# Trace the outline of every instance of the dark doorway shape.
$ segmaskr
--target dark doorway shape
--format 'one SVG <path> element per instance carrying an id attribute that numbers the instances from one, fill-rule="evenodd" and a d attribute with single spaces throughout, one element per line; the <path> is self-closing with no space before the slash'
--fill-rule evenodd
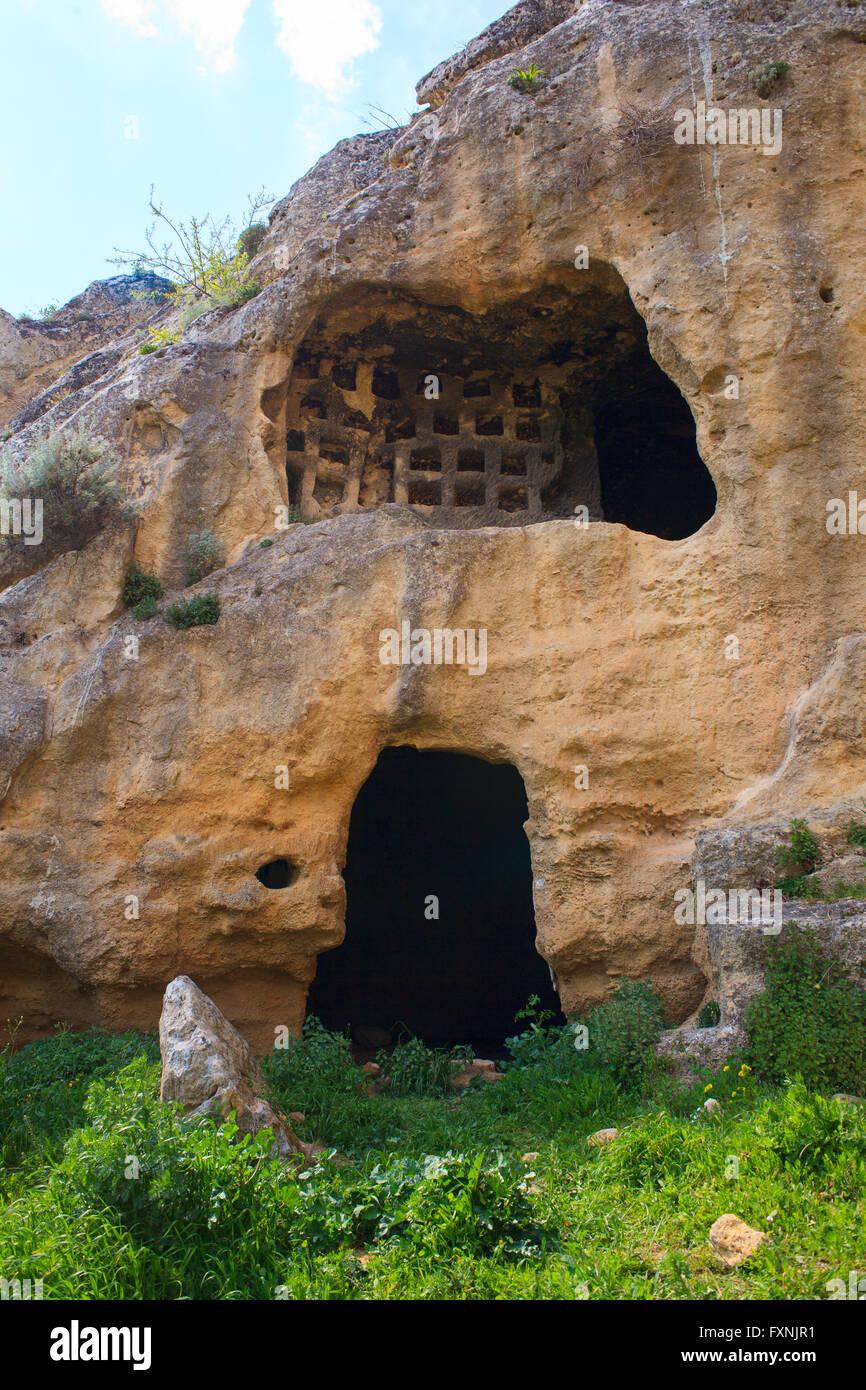
<path id="1" fill-rule="evenodd" d="M 523 827 L 528 811 L 523 781 L 513 765 L 488 763 L 469 755 L 404 747 L 385 749 L 358 795 L 351 817 L 344 877 L 347 890 L 346 939 L 340 947 L 320 957 L 309 1006 L 329 1028 L 394 1031 L 400 1023 L 432 1045 L 469 1042 L 477 1049 L 496 1047 L 515 1030 L 514 1015 L 534 993 L 561 1018 L 547 965 L 536 952 L 529 845 Z M 439 920 L 425 918 L 425 899 L 439 897 Z"/>
<path id="2" fill-rule="evenodd" d="M 718 495 L 712 478 L 697 449 L 695 420 L 681 392 L 646 352 L 631 375 L 625 373 L 606 391 L 606 400 L 596 415 L 595 436 L 604 520 L 670 540 L 680 540 L 695 533 L 714 515 Z"/>

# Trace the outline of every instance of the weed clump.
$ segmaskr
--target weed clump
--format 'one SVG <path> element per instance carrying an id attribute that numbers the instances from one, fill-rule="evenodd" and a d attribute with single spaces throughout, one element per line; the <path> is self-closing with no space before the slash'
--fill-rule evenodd
<path id="1" fill-rule="evenodd" d="M 533 63 L 527 70 L 514 69 L 507 80 L 509 86 L 525 94 L 534 94 L 543 84 L 543 70 L 539 68 Z"/>
<path id="2" fill-rule="evenodd" d="M 158 578 L 142 569 L 137 563 L 133 562 L 126 573 L 122 595 L 122 600 L 126 607 L 134 609 L 146 599 L 158 600 L 164 594 L 164 587 Z"/>
<path id="3" fill-rule="evenodd" d="M 165 620 L 176 629 L 187 629 L 195 626 L 216 624 L 220 615 L 220 606 L 218 597 L 214 592 L 202 595 L 197 595 L 187 601 L 178 601 L 170 605 L 165 612 Z"/>
<path id="4" fill-rule="evenodd" d="M 790 923 L 781 936 L 767 942 L 768 959 L 764 991 L 748 1004 L 743 1020 L 749 1040 L 748 1057 L 757 1074 L 776 1083 L 800 1075 L 808 1086 L 856 1090 L 866 1073 L 866 994 L 847 978 L 839 962 L 824 953 L 814 927 Z"/>
<path id="5" fill-rule="evenodd" d="M 207 528 L 189 535 L 186 543 L 185 574 L 187 586 L 194 584 L 224 565 L 226 553 L 224 542 L 211 530 Z"/>
<path id="6" fill-rule="evenodd" d="M 782 80 L 789 70 L 789 64 L 783 60 L 775 60 L 762 67 L 751 70 L 749 74 L 749 81 L 760 97 L 765 98 L 769 96 L 776 84 Z"/>
<path id="7" fill-rule="evenodd" d="M 621 1082 L 628 1084 L 640 1084 L 654 1064 L 654 1047 L 664 1028 L 664 1011 L 662 999 L 649 982 L 624 980 L 611 997 L 588 1015 L 589 1047 L 601 1065 L 610 1069 Z"/>
<path id="8" fill-rule="evenodd" d="M 383 1074 L 387 1075 L 389 1092 L 394 1095 L 442 1096 L 449 1095 L 451 1079 L 455 1073 L 474 1059 L 474 1052 L 469 1046 L 459 1046 L 447 1050 L 429 1048 L 418 1037 L 408 1036 L 396 1044 L 392 1050 L 384 1049 L 377 1054 L 377 1061 Z"/>
<path id="9" fill-rule="evenodd" d="M 714 1000 L 710 1000 L 703 1005 L 698 1013 L 696 1023 L 698 1028 L 702 1029 L 715 1027 L 719 1024 L 721 1015 L 719 1004 Z"/>

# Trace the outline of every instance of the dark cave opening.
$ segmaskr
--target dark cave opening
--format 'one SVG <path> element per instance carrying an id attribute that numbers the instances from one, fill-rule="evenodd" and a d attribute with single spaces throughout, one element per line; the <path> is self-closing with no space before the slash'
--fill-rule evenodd
<path id="1" fill-rule="evenodd" d="M 640 375 L 612 384 L 595 415 L 595 441 L 604 519 L 669 540 L 679 540 L 693 534 L 714 514 L 717 497 L 715 485 L 697 450 L 695 421 L 679 390 L 647 354 Z"/>
<path id="2" fill-rule="evenodd" d="M 524 782 L 513 765 L 488 763 L 469 755 L 403 746 L 385 749 L 357 797 L 351 816 L 344 876 L 347 892 L 346 938 L 341 946 L 320 956 L 308 1008 L 330 1028 L 351 1028 L 356 1041 L 379 1033 L 396 1038 L 400 1024 L 432 1046 L 469 1043 L 477 1049 L 497 1048 L 515 1030 L 515 1014 L 533 993 L 561 1019 L 548 968 L 536 951 L 529 844 L 523 826 L 528 814 Z"/>

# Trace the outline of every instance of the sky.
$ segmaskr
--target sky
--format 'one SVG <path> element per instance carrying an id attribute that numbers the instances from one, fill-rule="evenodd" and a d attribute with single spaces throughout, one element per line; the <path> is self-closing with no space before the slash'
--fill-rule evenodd
<path id="1" fill-rule="evenodd" d="M 16 316 L 63 304 L 94 280 L 123 272 L 110 263 L 118 248 L 135 252 L 144 248 L 151 185 L 164 209 L 182 219 L 207 213 L 241 220 L 247 197 L 263 186 L 276 199 L 338 140 L 377 125 L 367 105 L 381 106 L 402 124 L 415 108 L 414 85 L 431 67 L 456 51 L 508 8 L 508 0 L 439 0 L 432 6 L 401 0 L 0 0 L 0 306 Z"/>

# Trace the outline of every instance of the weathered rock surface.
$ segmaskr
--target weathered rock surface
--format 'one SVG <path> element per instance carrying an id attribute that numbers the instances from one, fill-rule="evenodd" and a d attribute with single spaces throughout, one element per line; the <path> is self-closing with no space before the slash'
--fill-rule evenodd
<path id="1" fill-rule="evenodd" d="M 477 1080 L 486 1084 L 495 1083 L 502 1078 L 503 1073 L 499 1072 L 494 1061 L 486 1059 L 475 1058 L 464 1067 L 455 1072 L 450 1079 L 450 1085 L 455 1089 L 464 1089 Z"/>
<path id="2" fill-rule="evenodd" d="M 129 330 L 155 316 L 169 283 L 156 276 L 121 275 L 96 282 L 49 316 L 38 319 L 17 319 L 0 309 L 0 426 L 12 432 L 46 415 L 55 406 L 60 407 L 68 397 L 92 384 L 118 363 L 133 341 Z M 59 409 L 51 424 L 59 423 L 66 413 Z"/>
<path id="3" fill-rule="evenodd" d="M 727 1267 L 733 1268 L 752 1256 L 766 1239 L 766 1234 L 751 1227 L 735 1214 L 728 1213 L 720 1216 L 710 1229 L 709 1242 L 714 1252 Z"/>
<path id="4" fill-rule="evenodd" d="M 27 1014 L 26 1037 L 60 1016 L 112 1026 L 154 1024 L 167 980 L 189 971 L 258 1047 L 301 1021 L 318 954 L 339 945 L 345 930 L 343 867 L 351 805 L 386 744 L 458 750 L 516 765 L 527 788 L 538 948 L 555 973 L 565 1011 L 585 1010 L 627 975 L 654 979 L 676 1019 L 688 1018 L 708 992 L 720 1000 L 724 1028 L 758 981 L 765 937 L 708 940 L 674 918 L 675 892 L 693 881 L 695 845 L 724 887 L 775 876 L 774 850 L 795 814 L 838 834 L 866 790 L 866 594 L 860 535 L 829 535 L 825 505 L 860 485 L 864 432 L 864 123 L 854 118 L 864 85 L 866 14 L 823 0 L 764 5 L 708 0 L 692 4 L 529 5 L 421 85 L 430 109 L 399 135 L 344 142 L 283 200 L 256 261 L 273 279 L 243 308 L 205 315 L 176 346 L 143 358 L 130 347 L 70 379 L 68 397 L 20 426 L 9 445 L 22 453 L 41 427 L 75 417 L 123 447 L 125 478 L 137 511 L 134 557 L 177 586 L 188 532 L 212 525 L 227 544 L 229 565 L 198 588 L 219 591 L 220 624 L 183 633 L 118 614 L 125 541 L 61 560 L 3 594 L 3 798 L 0 820 L 0 1015 Z M 382 367 L 397 341 L 424 356 L 466 352 L 475 378 L 486 362 L 543 369 L 545 390 L 570 353 L 573 400 L 617 377 L 637 341 L 632 312 L 645 324 L 650 354 L 687 400 L 717 493 L 716 514 L 693 534 L 674 541 L 598 518 L 583 529 L 564 519 L 453 531 L 406 505 L 371 502 L 314 500 L 329 519 L 274 534 L 274 509 L 290 503 L 286 408 L 308 338 L 352 360 Z M 790 71 L 767 105 L 784 111 L 783 149 L 670 145 L 641 160 L 629 157 L 623 111 L 675 101 L 761 107 L 748 73 L 783 52 Z M 84 351 L 112 352 L 105 334 L 85 343 L 7 321 L 6 410 L 19 413 Z M 488 672 L 475 680 L 462 667 L 382 666 L 378 633 L 405 620 L 422 628 L 487 628 Z M 298 869 L 290 887 L 272 893 L 254 877 L 259 866 L 282 854 Z M 546 79 L 534 97 L 507 86 L 508 72 L 536 62 Z M 342 392 L 360 418 L 373 411 L 369 373 Z M 842 904 L 823 915 L 855 944 L 865 924 Z M 544 336 L 551 312 L 573 325 L 556 343 Z M 575 269 L 575 245 L 588 246 L 590 270 Z M 461 324 L 453 340 L 426 328 Z"/>
<path id="5" fill-rule="evenodd" d="M 241 1134 L 254 1134 L 265 1128 L 272 1132 L 280 1154 L 308 1153 L 311 1147 L 303 1144 L 265 1098 L 267 1084 L 250 1046 L 190 978 L 180 975 L 167 986 L 159 1027 L 162 1068 L 160 1094 L 163 1101 L 181 1103 L 185 1115 L 227 1118 L 232 1111 Z"/>
<path id="6" fill-rule="evenodd" d="M 619 1132 L 617 1128 L 613 1127 L 598 1130 L 588 1137 L 587 1142 L 588 1146 L 595 1147 L 603 1147 L 612 1142 L 618 1137 Z"/>

